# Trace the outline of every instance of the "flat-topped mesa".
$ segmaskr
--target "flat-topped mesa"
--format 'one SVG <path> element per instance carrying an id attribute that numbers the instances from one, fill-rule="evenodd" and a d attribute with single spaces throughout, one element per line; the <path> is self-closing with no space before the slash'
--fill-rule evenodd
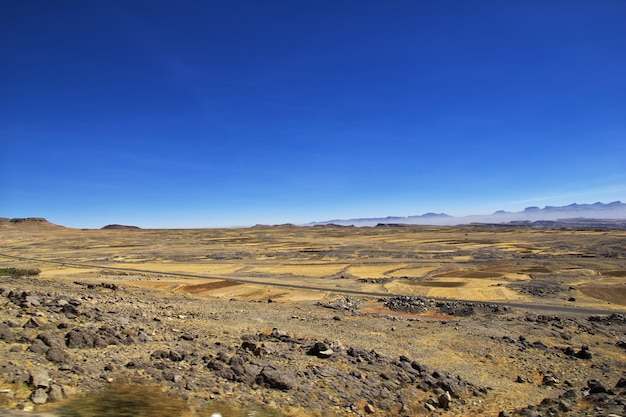
<path id="1" fill-rule="evenodd" d="M 25 228 L 62 228 L 64 227 L 50 222 L 47 219 L 38 217 L 28 217 L 26 218 L 22 218 L 0 219 L 0 225 L 5 227 L 18 228 L 16 229 Z"/>
<path id="2" fill-rule="evenodd" d="M 12 230 L 17 232 L 22 231 L 27 231 L 32 232 L 38 230 L 48 231 L 65 229 L 66 228 L 50 222 L 46 219 L 37 217 L 30 217 L 26 218 L 0 218 L 0 229 L 8 231 Z"/>
<path id="3" fill-rule="evenodd" d="M 34 217 L 31 217 L 27 218 L 13 218 L 9 220 L 10 223 L 41 224 L 48 224 L 53 225 L 48 220 L 44 218 Z"/>
<path id="4" fill-rule="evenodd" d="M 112 224 L 104 226 L 100 229 L 105 230 L 137 230 L 141 228 L 137 226 L 128 225 Z"/>

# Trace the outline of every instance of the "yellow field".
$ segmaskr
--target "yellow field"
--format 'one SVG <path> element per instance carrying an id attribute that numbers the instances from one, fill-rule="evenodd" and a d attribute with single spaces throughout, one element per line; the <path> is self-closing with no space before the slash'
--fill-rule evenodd
<path id="1" fill-rule="evenodd" d="M 243 229 L 153 230 L 75 230 L 55 226 L 18 228 L 3 224 L 0 236 L 4 255 L 25 258 L 0 257 L 0 266 L 39 267 L 43 278 L 106 279 L 171 291 L 185 291 L 184 286 L 228 280 L 243 280 L 236 285 L 219 284 L 196 288 L 195 293 L 207 296 L 258 299 L 276 298 L 281 300 L 320 299 L 345 291 L 487 301 L 528 301 L 540 295 L 543 302 L 567 306 L 569 298 L 575 298 L 577 305 L 616 308 L 626 305 L 622 280 L 626 273 L 626 232 L 617 230 L 588 231 L 493 227 L 489 226 L 349 228 L 325 227 L 263 227 Z M 543 285 L 551 289 L 545 294 L 539 294 Z M 619 255 L 604 256 L 608 249 Z"/>

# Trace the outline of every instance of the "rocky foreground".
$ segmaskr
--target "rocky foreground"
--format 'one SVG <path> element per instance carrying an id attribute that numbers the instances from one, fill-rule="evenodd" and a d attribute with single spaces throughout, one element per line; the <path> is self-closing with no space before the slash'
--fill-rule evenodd
<path id="1" fill-rule="evenodd" d="M 579 317 L 540 315 L 482 304 L 433 303 L 426 300 L 403 297 L 379 302 L 344 298 L 319 304 L 288 304 L 211 299 L 133 288 L 111 280 L 69 281 L 3 277 L 0 287 L 0 409 L 0 415 L 11 415 L 8 410 L 55 412 L 53 407 L 81 393 L 89 393 L 120 381 L 157 384 L 185 399 L 191 408 L 198 410 L 208 403 L 221 402 L 243 406 L 266 405 L 286 415 L 341 416 L 485 415 L 502 416 L 626 416 L 626 318 L 622 315 Z M 379 304 L 375 311 L 364 307 Z"/>

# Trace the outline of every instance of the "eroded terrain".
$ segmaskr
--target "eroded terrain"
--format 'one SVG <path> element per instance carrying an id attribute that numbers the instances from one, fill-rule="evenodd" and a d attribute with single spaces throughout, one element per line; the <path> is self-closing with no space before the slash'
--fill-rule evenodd
<path id="1" fill-rule="evenodd" d="M 40 268 L 38 277 L 2 277 L 0 355 L 6 359 L 0 370 L 5 407 L 52 409 L 77 392 L 88 392 L 129 378 L 158 384 L 183 397 L 195 409 L 207 404 L 230 403 L 249 406 L 265 405 L 289 415 L 495 415 L 502 413 L 526 415 L 624 415 L 622 377 L 626 367 L 626 283 L 626 232 L 477 226 L 457 227 L 259 227 L 243 229 L 169 230 L 72 230 L 35 222 L 0 223 L 0 267 Z M 32 374 L 45 371 L 51 382 L 45 388 L 33 385 Z M 36 406 L 32 399 L 36 392 L 53 397 Z"/>

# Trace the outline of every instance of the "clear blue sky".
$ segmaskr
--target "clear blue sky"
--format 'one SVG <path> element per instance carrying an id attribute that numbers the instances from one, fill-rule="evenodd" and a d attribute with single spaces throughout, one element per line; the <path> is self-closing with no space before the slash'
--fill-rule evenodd
<path id="1" fill-rule="evenodd" d="M 440 212 L 457 215 L 521 209 L 525 207 L 626 200 L 626 1 L 471 1 L 360 1 L 114 0 L 98 1 L 0 0 L 0 217 L 38 216 L 66 226 L 97 228 L 113 222 L 144 227 L 217 227 Z"/>

